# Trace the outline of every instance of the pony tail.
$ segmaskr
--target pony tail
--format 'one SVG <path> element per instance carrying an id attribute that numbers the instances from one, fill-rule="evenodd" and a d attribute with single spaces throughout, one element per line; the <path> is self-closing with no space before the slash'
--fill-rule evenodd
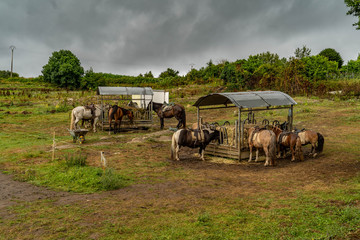
<path id="1" fill-rule="evenodd" d="M 176 143 L 177 145 L 176 140 L 176 132 L 175 132 L 172 137 L 171 150 L 171 160 L 174 160 L 175 156 L 173 155 L 175 155 Z"/>
<path id="2" fill-rule="evenodd" d="M 71 113 L 71 119 L 70 126 L 70 130 L 73 130 L 74 126 L 73 127 L 74 123 L 74 117 L 75 119 L 74 114 L 74 110 L 72 110 Z"/>
<path id="3" fill-rule="evenodd" d="M 275 166 L 276 154 L 276 149 L 277 143 L 275 134 L 273 134 L 272 136 L 271 134 L 271 139 L 270 143 L 268 147 L 269 155 L 271 159 L 271 160 Z"/>
<path id="4" fill-rule="evenodd" d="M 320 154 L 323 150 L 324 140 L 323 134 L 322 136 L 320 133 L 317 133 L 318 137 L 318 144 L 316 149 Z"/>

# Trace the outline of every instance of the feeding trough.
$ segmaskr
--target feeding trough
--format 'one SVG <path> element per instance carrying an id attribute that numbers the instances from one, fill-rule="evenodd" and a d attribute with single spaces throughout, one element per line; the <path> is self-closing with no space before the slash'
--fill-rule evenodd
<path id="1" fill-rule="evenodd" d="M 84 129 L 70 130 L 68 128 L 68 130 L 70 134 L 73 138 L 73 141 L 74 143 L 78 140 L 81 145 L 85 140 L 85 136 L 88 132 L 89 131 L 88 129 Z"/>
<path id="2" fill-rule="evenodd" d="M 212 143 L 208 145 L 206 153 L 211 155 L 236 159 L 240 160 L 249 158 L 249 152 L 247 130 L 248 128 L 259 124 L 262 127 L 271 123 L 274 125 L 280 124 L 278 120 L 270 121 L 266 119 L 257 122 L 255 119 L 255 113 L 261 111 L 271 111 L 281 109 L 288 109 L 287 124 L 287 130 L 291 131 L 293 127 L 293 106 L 297 104 L 289 95 L 279 91 L 255 91 L 253 92 L 237 92 L 215 93 L 200 97 L 193 106 L 197 107 L 197 126 L 201 126 L 202 122 L 200 111 L 228 108 L 233 108 L 237 109 L 237 120 L 235 120 L 233 126 L 226 122 L 219 128 L 222 132 L 221 136 L 225 136 L 220 145 Z"/>

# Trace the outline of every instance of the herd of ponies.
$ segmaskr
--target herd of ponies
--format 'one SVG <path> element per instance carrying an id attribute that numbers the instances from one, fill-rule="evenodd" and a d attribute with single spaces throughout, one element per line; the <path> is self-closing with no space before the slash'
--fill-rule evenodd
<path id="1" fill-rule="evenodd" d="M 244 129 L 247 136 L 247 143 L 249 147 L 249 162 L 253 161 L 252 151 L 254 147 L 256 151 L 255 158 L 256 163 L 259 159 L 259 150 L 261 149 L 265 154 L 265 166 L 274 166 L 277 158 L 285 157 L 288 149 L 291 153 L 291 161 L 299 160 L 303 161 L 305 157 L 301 146 L 311 144 L 311 150 L 310 155 L 314 157 L 323 151 L 324 141 L 323 135 L 315 131 L 302 129 L 300 130 L 287 131 L 287 121 L 282 124 L 272 125 L 267 125 L 264 127 L 255 126 Z M 204 160 L 204 152 L 208 144 L 213 141 L 217 141 L 220 145 L 222 138 L 221 133 L 215 124 L 206 124 L 199 128 L 196 123 L 190 128 L 186 128 L 186 119 L 185 108 L 177 103 L 167 112 L 162 112 L 163 107 L 162 104 L 152 103 L 152 109 L 159 117 L 161 130 L 164 126 L 164 118 L 169 118 L 174 117 L 178 120 L 177 131 L 172 135 L 171 152 L 171 160 L 180 160 L 179 153 L 181 147 L 199 148 L 200 159 Z M 134 119 L 134 115 L 132 111 L 115 105 L 106 105 L 103 110 L 99 104 L 93 104 L 86 106 L 79 106 L 74 108 L 71 113 L 71 118 L 70 129 L 78 129 L 78 122 L 82 120 L 83 125 L 85 120 L 90 121 L 94 132 L 96 132 L 96 126 L 104 110 L 107 111 L 110 130 L 113 119 L 114 121 L 113 130 L 116 134 L 119 130 L 123 116 L 127 116 L 132 123 Z"/>

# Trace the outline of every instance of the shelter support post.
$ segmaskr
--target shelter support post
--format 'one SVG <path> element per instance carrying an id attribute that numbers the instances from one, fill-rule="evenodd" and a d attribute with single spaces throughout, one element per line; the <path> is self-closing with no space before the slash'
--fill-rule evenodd
<path id="1" fill-rule="evenodd" d="M 290 118 L 289 121 L 289 129 L 290 127 L 289 131 L 292 131 L 293 129 L 293 105 L 290 106 L 292 107 L 288 110 L 290 110 L 289 117 Z"/>
<path id="2" fill-rule="evenodd" d="M 200 130 L 200 109 L 201 108 L 197 107 L 197 125 Z"/>
<path id="3" fill-rule="evenodd" d="M 238 108 L 238 129 L 235 131 L 237 131 L 241 134 L 238 134 L 239 139 L 238 140 L 238 148 L 239 154 L 238 159 L 240 162 L 241 158 L 241 150 L 243 143 L 242 145 L 243 133 L 242 129 L 241 125 L 242 127 L 241 114 L 241 108 Z"/>

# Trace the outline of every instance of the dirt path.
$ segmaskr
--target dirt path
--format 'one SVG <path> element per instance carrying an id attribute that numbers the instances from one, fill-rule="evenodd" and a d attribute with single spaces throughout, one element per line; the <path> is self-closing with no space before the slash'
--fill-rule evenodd
<path id="1" fill-rule="evenodd" d="M 29 183 L 16 181 L 11 178 L 13 177 L 0 172 L 0 209 L 10 206 L 17 203 L 17 202 L 22 201 L 29 202 L 41 199 L 54 199 L 58 197 L 62 197 L 70 195 L 69 193 L 63 192 L 57 192 L 47 189 L 43 187 L 38 187 L 33 185 Z"/>

